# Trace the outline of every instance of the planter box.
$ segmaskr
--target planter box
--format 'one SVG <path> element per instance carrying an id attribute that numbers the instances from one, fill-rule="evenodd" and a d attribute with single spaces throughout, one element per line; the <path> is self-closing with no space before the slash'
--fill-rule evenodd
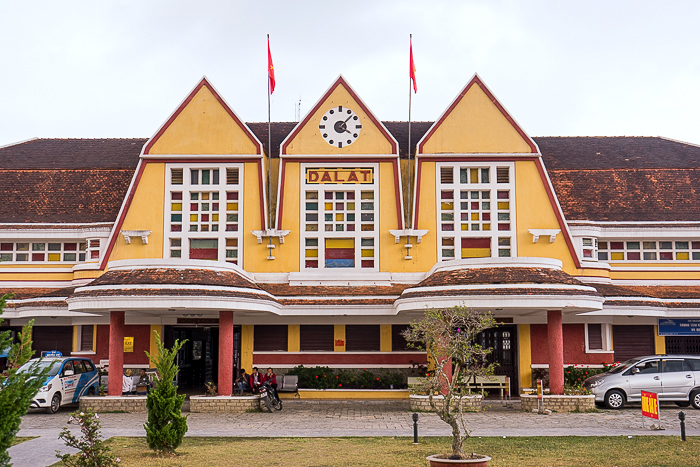
<path id="1" fill-rule="evenodd" d="M 190 396 L 190 413 L 211 413 L 215 412 L 228 413 L 244 413 L 248 411 L 260 410 L 261 406 L 260 395 L 255 395 L 251 396 Z"/>
<path id="2" fill-rule="evenodd" d="M 458 408 L 461 402 L 463 410 L 474 411 L 481 409 L 482 394 L 476 394 L 478 395 L 465 396 L 460 399 L 455 398 L 451 401 L 454 408 Z M 410 395 L 409 402 L 409 409 L 412 411 L 420 410 L 421 411 L 432 411 L 429 400 L 429 396 L 425 395 Z M 433 400 L 437 406 L 441 407 L 444 403 L 444 398 L 441 394 L 437 396 L 433 396 Z"/>
<path id="3" fill-rule="evenodd" d="M 82 396 L 79 401 L 79 409 L 83 411 L 90 409 L 98 413 L 111 412 L 147 413 L 146 402 L 147 396 Z"/>
<path id="4" fill-rule="evenodd" d="M 573 412 L 575 411 L 584 412 L 595 409 L 595 395 L 543 395 L 543 408 L 559 412 Z M 534 409 L 538 409 L 538 404 L 537 395 L 526 395 L 522 394 L 520 397 L 522 410 L 526 412 L 530 412 Z"/>

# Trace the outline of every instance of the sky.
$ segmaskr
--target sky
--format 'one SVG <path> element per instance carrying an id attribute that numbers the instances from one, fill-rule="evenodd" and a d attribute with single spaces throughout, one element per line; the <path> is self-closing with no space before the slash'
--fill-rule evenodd
<path id="1" fill-rule="evenodd" d="M 342 2 L 314 1 L 143 1 L 45 1 L 17 2 L 0 0 L 0 146 L 31 138 L 123 138 L 152 136 L 204 75 L 244 122 L 267 121 L 267 33 L 270 37 L 277 84 L 271 99 L 272 121 L 295 121 L 299 103 L 302 118 L 341 73 L 379 120 L 408 120 L 409 92 L 409 37 L 412 33 L 418 92 L 412 98 L 412 121 L 435 121 L 476 72 L 520 125 L 530 136 L 660 136 L 700 144 L 700 30 L 700 1 L 617 0 L 557 1 L 516 0 L 452 1 L 383 0 Z"/>

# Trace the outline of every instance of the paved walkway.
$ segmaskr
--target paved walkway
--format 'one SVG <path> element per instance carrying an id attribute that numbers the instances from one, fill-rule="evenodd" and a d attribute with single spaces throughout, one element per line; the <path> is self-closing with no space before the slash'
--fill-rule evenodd
<path id="1" fill-rule="evenodd" d="M 283 411 L 271 413 L 215 414 L 189 414 L 187 436 L 212 437 L 225 436 L 248 437 L 322 437 L 355 436 L 413 436 L 413 424 L 407 402 L 333 401 L 293 401 L 285 400 Z M 486 400 L 484 412 L 467 414 L 466 419 L 473 436 L 605 436 L 628 435 L 679 435 L 678 411 L 682 410 L 687 414 L 686 427 L 688 436 L 700 436 L 700 412 L 691 408 L 681 409 L 673 405 L 661 406 L 661 422 L 666 431 L 650 431 L 648 419 L 646 430 L 642 428 L 641 410 L 638 406 L 616 411 L 601 410 L 597 413 L 552 414 L 547 416 L 521 412 L 518 404 L 514 410 Z M 31 412 L 23 418 L 19 436 L 40 436 L 40 438 L 22 443 L 9 449 L 15 467 L 34 467 L 50 465 L 56 461 L 55 450 L 68 451 L 58 437 L 73 408 L 61 408 L 59 414 L 51 415 L 39 412 Z M 105 438 L 116 436 L 145 436 L 143 425 L 147 419 L 147 414 L 106 414 L 100 415 Z M 451 429 L 433 413 L 419 413 L 419 436 L 451 436 Z"/>

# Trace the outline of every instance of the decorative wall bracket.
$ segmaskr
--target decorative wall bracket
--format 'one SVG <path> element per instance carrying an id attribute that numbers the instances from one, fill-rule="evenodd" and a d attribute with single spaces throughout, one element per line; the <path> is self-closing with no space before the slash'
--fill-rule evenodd
<path id="1" fill-rule="evenodd" d="M 284 244 L 284 237 L 290 233 L 290 230 L 266 229 L 268 230 L 257 230 L 250 232 L 256 237 L 259 244 L 263 244 L 263 237 L 278 237 L 280 244 Z"/>
<path id="2" fill-rule="evenodd" d="M 561 231 L 560 229 L 529 229 L 528 232 L 533 235 L 533 243 L 537 243 L 540 236 L 549 236 L 549 242 L 552 243 L 555 241 L 556 237 Z"/>
<path id="3" fill-rule="evenodd" d="M 140 237 L 143 244 L 148 244 L 148 236 L 153 232 L 150 230 L 122 230 L 121 233 L 123 236 L 126 244 L 131 244 L 131 237 Z"/>
<path id="4" fill-rule="evenodd" d="M 404 246 L 406 249 L 406 254 L 404 258 L 405 260 L 409 260 L 413 259 L 410 253 L 411 248 L 413 248 L 413 244 L 411 244 L 410 240 L 412 236 L 416 237 L 416 242 L 421 244 L 422 237 L 428 233 L 428 230 L 403 229 L 405 230 L 389 230 L 389 233 L 395 237 L 395 243 L 400 243 L 402 237 L 406 237 L 406 243 Z"/>

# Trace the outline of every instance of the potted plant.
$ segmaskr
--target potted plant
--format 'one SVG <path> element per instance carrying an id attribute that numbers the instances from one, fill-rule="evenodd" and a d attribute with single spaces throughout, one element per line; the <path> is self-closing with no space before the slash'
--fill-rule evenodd
<path id="1" fill-rule="evenodd" d="M 482 347 L 477 341 L 478 334 L 485 330 L 496 326 L 496 322 L 491 313 L 482 313 L 461 306 L 452 308 L 428 309 L 421 320 L 413 322 L 403 334 L 411 347 L 426 351 L 431 365 L 427 376 L 420 379 L 415 388 L 416 392 L 427 393 L 430 408 L 445 422 L 452 426 L 452 454 L 438 454 L 427 458 L 433 467 L 442 465 L 459 466 L 485 466 L 490 458 L 476 453 L 465 455 L 463 447 L 464 440 L 470 436 L 471 431 L 466 427 L 463 402 L 465 398 L 474 397 L 462 381 L 476 380 L 476 376 L 488 376 L 493 375 L 495 364 L 488 364 L 485 359 L 492 349 Z"/>

